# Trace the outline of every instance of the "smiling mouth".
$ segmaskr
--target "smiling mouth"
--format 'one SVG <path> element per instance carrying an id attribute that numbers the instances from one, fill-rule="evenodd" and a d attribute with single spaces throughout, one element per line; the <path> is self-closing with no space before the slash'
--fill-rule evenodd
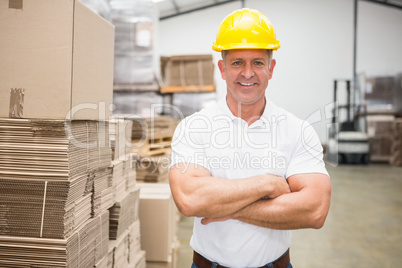
<path id="1" fill-rule="evenodd" d="M 252 86 L 256 84 L 254 83 L 244 83 L 238 82 L 240 85 L 245 86 Z"/>

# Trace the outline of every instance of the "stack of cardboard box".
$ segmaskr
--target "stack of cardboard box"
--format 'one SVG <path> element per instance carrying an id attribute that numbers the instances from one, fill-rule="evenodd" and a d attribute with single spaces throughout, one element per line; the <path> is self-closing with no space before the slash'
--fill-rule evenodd
<path id="1" fill-rule="evenodd" d="M 73 232 L 67 239 L 50 239 L 44 238 L 22 237 L 0 236 L 0 267 L 10 268 L 21 267 L 36 267 L 40 268 L 55 267 L 102 267 L 97 264 L 104 262 L 104 257 L 108 251 L 108 223 L 109 219 L 107 211 L 100 216 L 90 219 Z"/>
<path id="2" fill-rule="evenodd" d="M 390 163 L 395 166 L 402 166 L 402 118 L 396 118 L 393 124 L 393 141 L 392 148 L 391 153 L 392 151 L 391 159 Z"/>
<path id="3" fill-rule="evenodd" d="M 120 160 L 124 160 L 123 161 L 127 160 L 130 154 L 131 150 L 131 142 L 133 123 L 131 120 L 126 120 L 124 116 L 113 115 L 110 120 L 110 144 L 112 151 L 112 161 Z"/>
<path id="4" fill-rule="evenodd" d="M 131 154 L 132 120 L 127 120 L 122 116 L 113 116 L 110 122 L 111 130 L 112 164 L 112 178 L 115 191 L 115 203 L 110 209 L 110 224 L 109 235 L 110 241 L 107 267 L 145 267 L 145 251 L 141 251 L 140 238 L 139 205 L 139 188 L 136 182 L 136 173 L 135 160 Z"/>
<path id="5" fill-rule="evenodd" d="M 114 27 L 109 23 L 76 0 L 66 1 L 41 0 L 33 1 L 17 0 L 0 2 L 0 111 L 0 230 L 0 267 L 118 267 L 108 260 L 116 248 L 109 247 L 109 210 L 116 202 L 116 186 L 113 175 L 112 154 L 109 144 L 109 121 L 113 90 L 113 67 Z M 131 256 L 130 267 L 145 267 L 144 252 L 140 250 L 139 235 L 139 222 L 137 218 L 136 227 L 125 223 L 127 232 L 136 234 L 128 236 L 131 247 L 136 248 L 137 256 Z M 135 188 L 135 169 L 130 168 L 130 162 L 127 158 L 121 166 L 125 192 Z M 113 138 L 113 160 L 122 154 Z M 134 180 L 126 181 L 131 176 Z M 116 218 L 115 210 L 111 211 Z M 137 188 L 134 196 L 139 193 Z"/>
<path id="6" fill-rule="evenodd" d="M 0 1 L 0 70 L 0 110 L 1 124 L 0 159 L 1 173 L 0 267 L 94 267 L 104 259 L 108 252 L 109 214 L 108 208 L 114 203 L 109 171 L 111 157 L 108 142 L 108 127 L 107 118 L 111 113 L 106 109 L 112 103 L 113 67 L 113 49 L 114 27 L 77 1 L 63 1 L 40 0 L 36 1 Z"/>
<path id="7" fill-rule="evenodd" d="M 113 80 L 113 55 L 114 29 L 112 25 L 76 0 L 66 1 L 38 0 L 34 2 L 17 0 L 0 2 L 0 115 L 0 267 L 64 267 L 75 268 L 98 267 L 105 268 L 126 267 L 145 268 L 145 251 L 141 249 L 141 240 L 146 244 L 155 240 L 148 233 L 141 239 L 140 216 L 140 189 L 136 182 L 137 164 L 139 160 L 131 154 L 133 126 L 134 121 L 111 116 Z M 172 264 L 178 247 L 175 238 L 176 213 L 172 213 L 174 207 L 170 192 L 164 190 L 162 195 L 151 193 L 147 197 L 155 206 L 142 216 L 146 220 L 157 212 L 163 217 L 164 241 L 168 254 L 161 258 L 157 257 L 154 261 Z M 150 145 L 148 149 L 160 148 L 170 150 L 170 142 L 173 129 L 167 118 L 160 118 L 149 125 L 161 133 L 170 132 L 170 139 L 158 144 L 146 135 L 146 144 Z M 150 257 L 154 254 L 151 246 Z M 144 131 L 148 135 L 148 126 Z"/>
<path id="8" fill-rule="evenodd" d="M 113 204 L 111 193 L 108 181 L 108 168 L 110 164 L 110 149 L 106 146 L 101 146 L 99 136 L 107 135 L 107 124 L 104 129 L 106 132 L 96 131 L 103 122 L 87 121 L 71 121 L 34 119 L 0 119 L 0 151 L 2 156 L 0 160 L 0 204 L 0 267 L 19 267 L 19 265 L 29 265 L 39 267 L 84 267 L 93 266 L 107 254 L 108 246 L 109 213 L 107 209 Z M 53 255 L 47 253 L 47 250 L 54 251 Z"/>
<path id="9" fill-rule="evenodd" d="M 122 198 L 118 198 L 118 200 L 110 210 L 110 224 L 109 235 L 110 239 L 109 250 L 109 265 L 107 266 L 111 268 L 116 267 L 135 267 L 133 268 L 145 267 L 145 251 L 141 249 L 140 232 L 139 207 L 139 187 L 136 190 L 129 193 Z"/>
<path id="10" fill-rule="evenodd" d="M 125 117 L 113 116 L 110 121 L 110 143 L 112 150 L 112 166 L 111 166 L 115 195 L 120 197 L 125 195 L 135 189 L 136 185 L 136 175 L 135 162 L 136 158 L 131 153 L 131 143 L 132 121 L 123 119 Z"/>
<path id="11" fill-rule="evenodd" d="M 391 150 L 394 138 L 393 135 L 393 124 L 396 116 L 390 114 L 386 115 L 385 114 L 379 115 L 371 115 L 367 116 L 367 130 L 369 138 L 370 148 L 370 155 L 371 161 L 378 162 L 384 162 L 389 163 L 391 156 Z"/>
<path id="12" fill-rule="evenodd" d="M 395 77 L 391 76 L 375 76 L 371 77 L 366 77 L 364 81 L 364 97 L 367 108 L 369 112 L 375 111 L 376 112 L 382 112 L 386 111 L 390 109 L 390 107 L 394 106 L 395 92 Z"/>
<path id="13" fill-rule="evenodd" d="M 367 108 L 367 120 L 368 126 L 367 128 L 369 137 L 371 158 L 372 161 L 377 161 L 390 163 L 395 159 L 393 149 L 395 140 L 393 133 L 393 123 L 396 117 L 402 115 L 402 105 L 401 107 L 402 97 L 401 88 L 402 74 L 398 74 L 395 76 L 375 76 L 365 78 L 363 85 L 364 93 L 364 101 Z"/>
<path id="14" fill-rule="evenodd" d="M 96 131 L 99 122 L 91 121 L 77 121 L 67 122 L 58 120 L 0 119 L 0 151 L 2 156 L 0 160 L 1 203 L 6 205 L 1 208 L 4 212 L 0 214 L 4 223 L 0 229 L 0 235 L 56 238 L 63 239 L 69 237 L 77 228 L 91 217 L 99 216 L 108 209 L 114 202 L 108 169 L 110 165 L 110 148 L 99 143 L 99 135 L 108 134 Z"/>

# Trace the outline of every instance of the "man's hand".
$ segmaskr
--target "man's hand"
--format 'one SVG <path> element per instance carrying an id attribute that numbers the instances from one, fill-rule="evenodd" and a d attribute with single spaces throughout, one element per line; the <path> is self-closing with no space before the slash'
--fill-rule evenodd
<path id="1" fill-rule="evenodd" d="M 201 221 L 202 224 L 205 225 L 206 225 L 212 222 L 218 222 L 225 221 L 229 219 L 233 219 L 232 218 L 233 213 L 232 215 L 224 216 L 225 217 L 211 218 L 203 218 Z"/>
<path id="2" fill-rule="evenodd" d="M 267 174 L 267 178 L 269 179 L 272 186 L 272 193 L 266 196 L 268 200 L 269 199 L 272 199 L 282 195 L 290 193 L 291 191 L 286 179 L 282 177 L 278 176 L 275 176 Z M 204 217 L 201 221 L 202 225 L 206 225 L 212 222 L 218 222 L 225 221 L 229 219 L 235 219 L 235 213 L 229 215 L 215 218 Z"/>
<path id="3" fill-rule="evenodd" d="M 231 218 L 262 227 L 283 230 L 288 230 L 304 228 L 313 228 L 318 229 L 323 226 L 329 209 L 331 196 L 331 184 L 330 179 L 327 175 L 318 173 L 307 173 L 303 174 L 298 174 L 290 176 L 287 180 L 291 189 L 291 193 L 287 194 L 283 194 L 274 198 L 266 200 L 259 200 L 230 215 Z M 208 218 L 205 222 L 211 222 Z"/>
<path id="4" fill-rule="evenodd" d="M 266 197 L 271 198 L 269 199 L 275 198 L 281 195 L 286 194 L 291 192 L 289 185 L 286 179 L 282 177 L 269 174 L 265 175 L 269 178 L 270 182 L 270 184 L 272 187 L 271 193 Z"/>
<path id="5" fill-rule="evenodd" d="M 230 219 L 234 219 L 262 227 L 274 229 L 287 230 L 305 228 L 322 228 L 329 209 L 331 194 L 331 185 L 329 177 L 323 174 L 315 173 L 310 174 L 300 174 L 291 176 L 287 180 L 291 189 L 291 193 L 278 195 L 274 198 L 269 198 L 266 200 L 258 200 L 248 206 L 228 215 L 219 217 L 206 217 L 200 222 L 205 225 L 214 222 L 224 221 Z M 286 187 L 283 186 L 283 181 L 278 177 L 277 183 L 284 188 L 277 187 L 276 189 L 281 189 L 286 192 Z"/>

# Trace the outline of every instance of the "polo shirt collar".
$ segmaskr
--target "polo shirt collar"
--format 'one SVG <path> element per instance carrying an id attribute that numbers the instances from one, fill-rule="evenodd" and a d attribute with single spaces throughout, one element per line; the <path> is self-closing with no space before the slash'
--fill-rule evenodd
<path id="1" fill-rule="evenodd" d="M 226 98 L 226 94 L 225 97 L 220 100 L 219 103 L 219 107 L 222 112 L 222 115 L 226 115 L 227 116 L 233 121 L 238 119 L 238 117 L 234 116 L 230 109 L 229 108 L 227 104 Z"/>
<path id="2" fill-rule="evenodd" d="M 274 105 L 271 101 L 266 98 L 266 104 L 263 113 L 259 119 L 250 126 L 251 127 L 264 127 L 268 124 L 269 124 L 272 113 L 274 106 Z M 218 103 L 220 109 L 222 113 L 222 115 L 225 115 L 229 117 L 232 121 L 233 122 L 236 120 L 242 120 L 242 119 L 233 115 L 227 104 L 226 98 L 226 94 L 225 97 L 220 99 Z"/>

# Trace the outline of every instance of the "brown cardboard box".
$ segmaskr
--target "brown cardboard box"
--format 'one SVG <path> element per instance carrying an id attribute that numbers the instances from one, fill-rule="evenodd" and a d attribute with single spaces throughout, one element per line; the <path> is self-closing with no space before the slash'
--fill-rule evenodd
<path id="1" fill-rule="evenodd" d="M 165 57 L 161 57 L 161 65 L 163 69 L 161 71 L 164 77 L 165 86 L 182 86 L 205 85 L 210 85 L 214 84 L 213 73 L 214 75 L 214 67 L 212 55 L 176 55 L 169 58 Z"/>
<path id="2" fill-rule="evenodd" d="M 171 261 L 172 256 L 171 255 L 172 246 L 176 232 L 176 208 L 174 204 L 169 185 L 168 184 L 140 183 L 140 215 L 139 213 L 141 228 L 141 243 L 142 249 L 146 251 L 146 261 L 153 261 L 166 262 Z"/>
<path id="3" fill-rule="evenodd" d="M 393 137 L 392 143 L 391 154 L 390 163 L 395 166 L 402 166 L 402 118 L 396 118 L 393 124 L 393 128 L 392 139 Z"/>
<path id="4" fill-rule="evenodd" d="M 384 135 L 390 135 L 393 131 L 393 124 L 395 119 L 395 115 L 389 115 L 383 114 L 385 115 L 369 115 L 365 118 L 367 118 L 367 132 L 369 137 L 374 137 Z"/>
<path id="5" fill-rule="evenodd" d="M 374 100 L 383 101 L 390 104 L 393 104 L 394 90 L 395 84 L 395 78 L 391 76 L 386 76 L 382 77 L 371 77 L 366 79 L 366 84 L 367 84 L 366 88 L 365 97 L 366 100 Z"/>
<path id="6" fill-rule="evenodd" d="M 93 12 L 77 0 L 65 0 L 61 1 L 47 0 L 26 1 L 22 0 L 13 1 L 0 1 L 0 117 L 44 118 L 49 119 L 74 119 L 97 120 L 107 119 L 111 113 L 108 106 L 112 103 L 113 85 L 114 26 Z M 10 89 L 23 89 L 16 92 Z"/>
<path id="7" fill-rule="evenodd" d="M 136 268 L 145 267 L 145 251 L 141 250 L 140 239 L 140 224 L 139 220 L 137 220 L 124 230 L 124 232 L 115 240 L 109 240 L 108 267 L 121 268 Z"/>
<path id="8" fill-rule="evenodd" d="M 378 135 L 374 137 L 370 137 L 369 139 L 370 149 L 370 155 L 371 161 L 376 162 L 389 162 L 391 157 L 391 151 L 393 142 L 393 138 L 392 135 L 387 134 L 389 135 Z"/>
<path id="9" fill-rule="evenodd" d="M 102 215 L 89 219 L 77 229 L 73 232 L 75 233 L 67 239 L 53 239 L 26 237 L 0 236 L 0 267 L 67 267 L 72 268 L 93 267 L 103 259 L 108 253 L 108 244 L 109 214 L 106 210 Z"/>

